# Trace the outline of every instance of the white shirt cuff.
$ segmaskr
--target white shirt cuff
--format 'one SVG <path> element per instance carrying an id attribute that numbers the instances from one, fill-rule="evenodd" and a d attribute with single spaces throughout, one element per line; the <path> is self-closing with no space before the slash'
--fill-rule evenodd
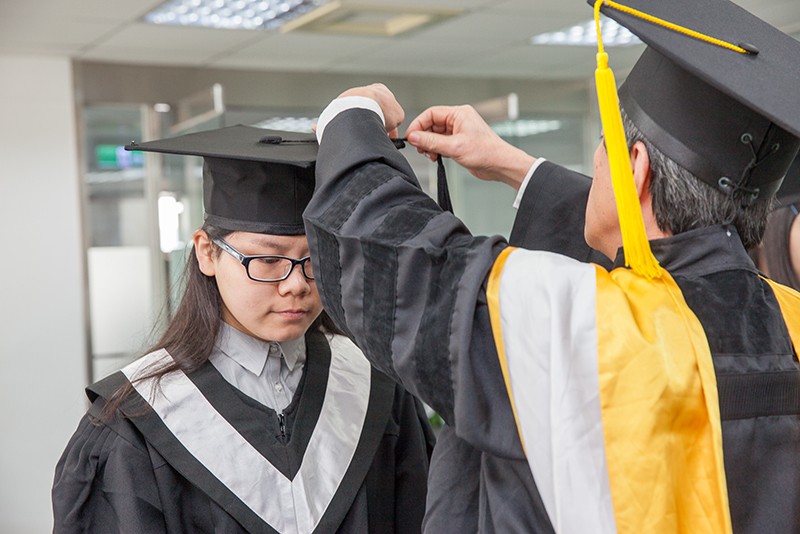
<path id="1" fill-rule="evenodd" d="M 335 99 L 323 110 L 318 120 L 316 130 L 316 135 L 318 142 L 321 142 L 325 127 L 332 120 L 340 113 L 349 109 L 358 108 L 367 109 L 376 112 L 385 126 L 385 119 L 379 104 L 371 98 L 360 96 L 347 96 Z"/>
<path id="2" fill-rule="evenodd" d="M 546 159 L 541 157 L 536 159 L 536 160 L 529 170 L 524 179 L 519 189 L 515 199 L 512 205 L 515 209 L 519 208 L 526 189 L 530 180 L 534 173 L 538 168 Z"/>

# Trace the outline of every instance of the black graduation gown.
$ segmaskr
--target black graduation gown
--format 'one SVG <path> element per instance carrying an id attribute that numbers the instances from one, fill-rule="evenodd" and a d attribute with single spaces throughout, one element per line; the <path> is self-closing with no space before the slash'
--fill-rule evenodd
<path id="1" fill-rule="evenodd" d="M 135 415 L 100 424 L 95 420 L 109 395 L 128 380 L 120 371 L 86 389 L 93 404 L 67 446 L 57 466 L 52 494 L 56 532 L 201 533 L 277 532 L 206 466 L 188 451 L 150 408 L 143 414 L 141 398 L 135 393 L 124 409 Z M 372 369 L 368 404 L 362 430 L 349 465 L 314 532 L 366 533 L 419 532 L 424 510 L 428 461 L 433 441 L 425 413 L 419 402 L 386 376 Z M 296 477 L 304 461 L 315 470 L 318 458 L 305 458 L 322 412 L 332 364 L 331 349 L 324 334 L 309 331 L 306 338 L 308 356 L 303 376 L 282 425 L 277 413 L 246 396 L 226 381 L 209 362 L 187 377 L 229 425 L 288 481 Z M 259 494 L 270 500 L 278 488 L 261 488 Z M 257 468 L 233 457 L 233 464 L 246 470 Z M 226 455 L 227 442 L 219 443 L 219 455 Z M 321 471 L 311 476 L 325 482 L 327 474 Z"/>
<path id="2" fill-rule="evenodd" d="M 386 138 L 379 117 L 366 110 L 348 110 L 335 117 L 326 127 L 317 162 L 316 193 L 305 213 L 307 232 L 324 305 L 338 323 L 345 326 L 359 343 L 370 343 L 369 357 L 378 368 L 400 379 L 409 390 L 437 410 L 454 429 L 456 436 L 481 453 L 479 487 L 466 481 L 463 499 L 477 499 L 477 529 L 481 532 L 554 532 L 521 448 L 496 353 L 488 315 L 484 282 L 496 256 L 508 245 L 502 237 L 473 237 L 454 215 L 442 212 L 421 190 L 410 168 Z M 800 533 L 800 410 L 798 406 L 800 369 L 773 292 L 757 273 L 733 228 L 712 227 L 653 242 L 654 253 L 675 279 L 706 332 L 719 384 L 725 465 L 734 533 Z M 555 182 L 574 179 L 574 174 L 554 166 L 549 169 Z M 432 498 L 437 494 L 438 458 L 434 458 L 431 480 Z M 380 294 L 398 296 L 376 302 L 371 298 L 380 287 Z M 439 532 L 458 532 L 438 523 Z M 584 204 L 571 208 L 583 213 Z"/>

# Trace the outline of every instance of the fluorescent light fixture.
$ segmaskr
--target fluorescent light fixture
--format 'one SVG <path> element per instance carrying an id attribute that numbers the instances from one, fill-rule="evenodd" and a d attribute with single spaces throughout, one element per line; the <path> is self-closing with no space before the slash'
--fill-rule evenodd
<path id="1" fill-rule="evenodd" d="M 395 1 L 375 4 L 338 0 L 334 0 L 317 9 L 292 21 L 281 28 L 280 32 L 298 31 L 337 34 L 388 37 L 392 37 L 435 24 L 461 13 L 461 9 L 442 9 L 425 6 L 411 6 L 406 2 Z"/>
<path id="2" fill-rule="evenodd" d="M 526 137 L 558 130 L 562 128 L 562 122 L 558 120 L 516 120 L 512 121 L 506 121 L 492 125 L 492 129 L 501 137 Z"/>
<path id="3" fill-rule="evenodd" d="M 592 46 L 597 46 L 597 33 L 594 19 L 559 31 L 540 34 L 531 38 L 531 44 L 537 45 Z M 619 46 L 628 46 L 642 43 L 638 37 L 626 28 L 620 25 L 615 21 L 606 17 L 602 17 L 601 22 L 602 37 L 604 45 L 608 47 Z"/>
<path id="4" fill-rule="evenodd" d="M 312 133 L 312 125 L 317 123 L 319 117 L 273 117 L 275 118 L 266 119 L 255 124 L 253 126 L 261 128 L 286 131 L 304 133 Z"/>
<path id="5" fill-rule="evenodd" d="M 228 29 L 245 29 L 249 30 L 274 29 L 302 15 L 307 14 L 329 0 L 170 0 L 145 15 L 144 19 L 147 23 Z"/>

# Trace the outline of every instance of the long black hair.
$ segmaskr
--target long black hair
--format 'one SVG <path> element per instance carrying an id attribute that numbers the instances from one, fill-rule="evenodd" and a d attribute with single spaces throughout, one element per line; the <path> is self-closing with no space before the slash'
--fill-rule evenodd
<path id="1" fill-rule="evenodd" d="M 164 359 L 135 378 L 134 382 L 153 379 L 158 383 L 165 375 L 179 370 L 188 373 L 196 370 L 206 363 L 212 351 L 222 321 L 221 316 L 222 303 L 215 277 L 206 275 L 202 272 L 194 250 L 189 252 L 181 281 L 183 292 L 179 305 L 173 316 L 168 319 L 165 329 L 158 340 L 143 353 L 147 354 L 164 348 L 173 358 Z M 132 383 L 127 383 L 109 398 L 100 415 L 100 420 L 106 422 L 113 418 L 122 403 L 130 396 L 134 389 Z M 329 334 L 342 334 L 324 310 L 310 327 Z M 213 243 L 213 239 L 223 239 L 234 232 L 206 224 L 202 228 L 211 240 L 215 255 L 221 254 L 221 250 Z"/>

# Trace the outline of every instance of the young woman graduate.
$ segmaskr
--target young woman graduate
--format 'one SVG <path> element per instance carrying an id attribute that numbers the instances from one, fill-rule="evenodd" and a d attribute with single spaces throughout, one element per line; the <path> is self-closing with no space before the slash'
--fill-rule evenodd
<path id="1" fill-rule="evenodd" d="M 314 164 L 317 147 L 314 136 L 236 126 L 127 147 L 139 150 L 203 156 L 205 224 L 194 235 L 194 251 L 187 263 L 183 299 L 160 340 L 140 359 L 86 389 L 92 403 L 57 464 L 52 495 L 56 532 L 112 532 L 407 533 L 420 532 L 425 506 L 427 467 L 433 439 L 421 404 L 393 381 L 373 368 L 349 338 L 338 334 L 321 308 L 301 215 L 314 189 Z"/>

